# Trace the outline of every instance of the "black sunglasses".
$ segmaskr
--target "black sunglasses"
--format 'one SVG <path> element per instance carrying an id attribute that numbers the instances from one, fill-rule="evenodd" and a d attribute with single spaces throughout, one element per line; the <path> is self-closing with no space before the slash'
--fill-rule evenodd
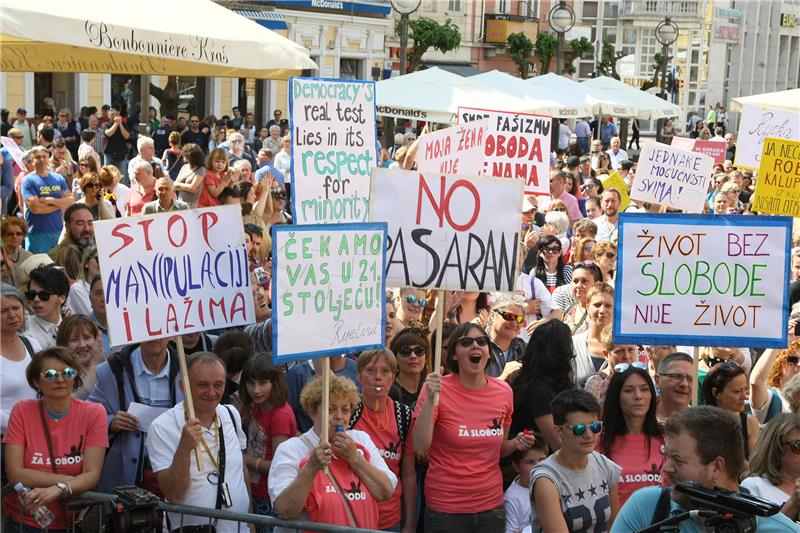
<path id="1" fill-rule="evenodd" d="M 28 300 L 33 301 L 38 296 L 41 301 L 45 302 L 49 300 L 53 293 L 45 290 L 37 291 L 29 290 L 24 294 Z"/>
<path id="2" fill-rule="evenodd" d="M 416 356 L 421 358 L 426 356 L 426 349 L 420 346 L 414 347 L 405 346 L 398 349 L 398 354 L 402 357 L 410 357 L 412 354 Z"/>
<path id="3" fill-rule="evenodd" d="M 475 344 L 480 347 L 484 347 L 487 346 L 490 340 L 489 337 L 484 335 L 485 336 L 473 337 L 462 337 L 457 340 L 458 345 L 464 348 L 468 348 Z"/>

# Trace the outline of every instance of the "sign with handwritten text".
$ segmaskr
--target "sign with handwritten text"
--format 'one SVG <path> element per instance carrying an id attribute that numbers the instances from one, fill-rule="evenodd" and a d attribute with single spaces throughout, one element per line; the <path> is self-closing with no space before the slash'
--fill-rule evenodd
<path id="1" fill-rule="evenodd" d="M 752 211 L 767 214 L 786 215 L 794 217 L 800 217 L 800 141 L 795 141 L 771 138 L 766 138 L 763 147 L 757 182 L 752 204 Z"/>
<path id="2" fill-rule="evenodd" d="M 482 119 L 489 119 L 489 128 L 484 147 L 485 156 L 482 175 L 507 178 L 522 178 L 525 194 L 549 196 L 550 145 L 552 117 L 542 115 L 504 112 L 459 106 L 457 120 L 460 124 Z"/>
<path id="3" fill-rule="evenodd" d="M 737 138 L 734 166 L 755 170 L 759 169 L 764 140 L 768 137 L 791 140 L 800 141 L 800 113 L 784 110 L 763 109 L 757 106 L 749 105 L 743 105 Z"/>
<path id="4" fill-rule="evenodd" d="M 750 347 L 787 347 L 789 258 L 792 220 L 788 217 L 724 215 L 638 214 L 622 213 L 619 219 L 619 247 L 614 308 L 613 339 L 615 343 L 626 344 Z"/>
<path id="5" fill-rule="evenodd" d="M 519 207 L 522 196 L 523 181 L 483 177 L 467 177 L 381 169 L 374 169 L 370 213 L 371 221 L 388 221 L 388 251 L 386 276 L 388 285 L 455 290 L 512 292 L 519 269 L 518 252 L 520 221 Z"/>
<path id="6" fill-rule="evenodd" d="M 386 223 L 360 223 L 353 224 L 289 226 L 285 225 L 273 226 L 273 244 L 272 251 L 274 274 L 272 278 L 273 310 L 273 364 L 356 352 L 383 346 L 385 331 L 385 280 L 384 275 Z"/>
<path id="7" fill-rule="evenodd" d="M 377 152 L 375 98 L 375 82 L 333 79 L 292 77 L 290 81 L 290 114 L 292 202 L 296 224 L 363 222 L 367 220 L 371 169 L 377 165 Z"/>
<path id="8" fill-rule="evenodd" d="M 478 121 L 457 125 L 426 134 L 420 137 L 417 155 L 417 170 L 424 173 L 429 172 L 433 173 L 471 175 L 479 175 L 483 172 L 484 144 L 487 136 L 488 124 L 488 119 L 483 119 Z"/>
<path id="9" fill-rule="evenodd" d="M 209 208 L 116 219 L 95 221 L 94 229 L 103 284 L 111 345 L 122 345 L 214 329 L 245 325 L 256 321 L 241 214 L 239 206 L 218 206 Z"/>
<path id="10" fill-rule="evenodd" d="M 705 155 L 676 149 L 662 143 L 651 142 L 644 144 L 639 160 L 636 175 L 630 195 L 632 199 L 696 213 L 702 213 L 712 173 L 713 159 Z"/>

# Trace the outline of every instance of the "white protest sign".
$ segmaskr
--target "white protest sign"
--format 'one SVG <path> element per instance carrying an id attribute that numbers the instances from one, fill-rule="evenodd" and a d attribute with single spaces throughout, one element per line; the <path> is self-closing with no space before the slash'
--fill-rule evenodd
<path id="1" fill-rule="evenodd" d="M 620 344 L 759 347 L 787 347 L 789 257 L 791 234 L 791 217 L 722 215 L 642 214 L 621 213 L 619 221 L 619 247 L 614 308 L 613 341 Z"/>
<path id="2" fill-rule="evenodd" d="M 644 145 L 639 160 L 635 177 L 630 195 L 632 199 L 661 205 L 690 212 L 702 213 L 713 169 L 713 159 L 705 155 L 676 149 L 662 143 L 650 142 Z"/>
<path id="3" fill-rule="evenodd" d="M 364 81 L 290 77 L 290 132 L 292 143 L 291 151 L 292 203 L 296 224 L 362 222 L 367 220 L 371 169 L 376 166 L 378 158 L 375 120 L 375 81 Z"/>
<path id="4" fill-rule="evenodd" d="M 465 123 L 485 118 L 489 118 L 489 130 L 485 142 L 485 157 L 482 175 L 507 178 L 521 178 L 524 182 L 524 193 L 528 194 L 549 196 L 550 144 L 552 118 L 548 116 L 523 113 L 514 113 L 465 107 L 458 107 L 458 123 Z"/>
<path id="5" fill-rule="evenodd" d="M 734 166 L 758 170 L 764 141 L 766 137 L 800 141 L 800 113 L 784 110 L 763 109 L 757 106 L 743 104 L 736 144 Z"/>
<path id="6" fill-rule="evenodd" d="M 384 271 L 386 231 L 386 223 L 362 223 L 356 224 L 289 226 L 274 226 L 272 251 L 274 274 L 272 279 L 273 309 L 273 360 L 275 364 L 354 352 L 383 346 L 385 334 L 385 286 Z"/>
<path id="7" fill-rule="evenodd" d="M 695 139 L 686 137 L 676 136 L 672 138 L 670 145 L 673 148 L 688 151 L 692 151 L 695 143 Z"/>
<path id="8" fill-rule="evenodd" d="M 388 221 L 387 283 L 391 286 L 408 286 L 452 290 L 512 292 L 520 266 L 518 262 L 519 231 L 521 226 L 519 206 L 522 195 L 523 181 L 483 177 L 465 177 L 381 169 L 375 169 L 373 176 L 370 215 L 372 221 Z"/>
<path id="9" fill-rule="evenodd" d="M 419 140 L 417 156 L 417 170 L 424 173 L 430 172 L 435 173 L 469 175 L 479 175 L 483 172 L 484 146 L 488 128 L 488 118 L 466 124 L 460 124 L 423 135 Z"/>
<path id="10" fill-rule="evenodd" d="M 103 284 L 111 345 L 120 345 L 214 329 L 245 325 L 255 321 L 255 315 L 240 206 L 219 206 L 215 207 L 108 220 L 95 221 L 94 229 Z"/>
<path id="11" fill-rule="evenodd" d="M 4 137 L 0 137 L 0 143 L 2 147 L 6 148 L 9 154 L 12 158 L 19 168 L 24 170 L 26 167 L 23 162 L 23 151 L 15 141 L 9 137 L 2 136 Z"/>

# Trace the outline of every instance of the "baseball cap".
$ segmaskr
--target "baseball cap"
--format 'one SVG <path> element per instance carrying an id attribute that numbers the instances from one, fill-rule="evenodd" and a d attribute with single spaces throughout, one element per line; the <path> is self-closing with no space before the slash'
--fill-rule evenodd
<path id="1" fill-rule="evenodd" d="M 570 156 L 567 160 L 567 168 L 572 169 L 578 167 L 580 164 L 580 159 L 578 156 L 572 155 L 574 156 Z"/>

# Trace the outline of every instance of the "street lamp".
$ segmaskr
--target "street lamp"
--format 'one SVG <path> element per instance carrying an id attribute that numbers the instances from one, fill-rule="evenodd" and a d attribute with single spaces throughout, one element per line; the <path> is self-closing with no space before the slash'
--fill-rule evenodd
<path id="1" fill-rule="evenodd" d="M 419 8 L 422 0 L 391 0 L 392 7 L 400 16 L 400 76 L 406 74 L 407 60 L 408 31 L 409 23 L 409 16 Z"/>
<path id="2" fill-rule="evenodd" d="M 552 30 L 558 34 L 557 57 L 556 71 L 558 75 L 562 74 L 564 34 L 574 27 L 575 19 L 575 12 L 564 0 L 560 0 L 551 10 L 549 14 L 549 23 Z"/>
<path id="3" fill-rule="evenodd" d="M 678 38 L 679 28 L 669 17 L 665 17 L 665 19 L 658 24 L 655 30 L 655 35 L 656 39 L 662 46 L 662 57 L 661 90 L 660 95 L 662 99 L 667 100 L 666 87 L 666 78 L 669 48 Z M 662 141 L 661 135 L 664 119 L 659 119 L 657 122 L 656 138 L 658 143 Z"/>

